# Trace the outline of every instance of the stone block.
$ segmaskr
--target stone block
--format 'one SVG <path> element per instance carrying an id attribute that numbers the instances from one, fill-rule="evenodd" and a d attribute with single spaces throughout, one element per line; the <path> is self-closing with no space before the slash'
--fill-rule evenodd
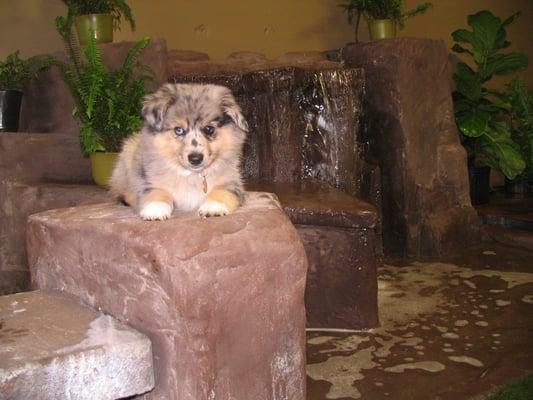
<path id="1" fill-rule="evenodd" d="M 245 206 L 227 217 L 202 219 L 194 213 L 178 214 L 168 221 L 144 222 L 128 207 L 112 204 L 104 204 L 49 211 L 29 217 L 27 240 L 33 287 L 61 290 L 76 296 L 93 307 L 100 309 L 146 334 L 153 342 L 156 388 L 145 398 L 161 400 L 236 399 L 305 400 L 305 320 L 304 297 L 307 263 L 304 249 L 297 232 L 270 194 L 249 194 Z"/>
<path id="2" fill-rule="evenodd" d="M 0 297 L 0 399 L 21 399 L 44 400 L 54 399 L 101 400 L 112 400 L 145 393 L 154 387 L 154 380 L 150 340 L 144 335 L 118 322 L 112 317 L 96 312 L 57 292 L 35 291 Z"/>
<path id="3" fill-rule="evenodd" d="M 342 54 L 347 65 L 364 69 L 366 78 L 362 141 L 365 145 L 369 160 L 380 166 L 382 179 L 383 240 L 386 253 L 408 256 L 440 256 L 445 251 L 459 251 L 468 241 L 475 240 L 478 227 L 474 217 L 475 212 L 469 203 L 466 155 L 462 149 L 454 119 L 451 76 L 448 66 L 448 53 L 442 41 L 408 38 L 396 39 L 349 45 L 343 49 Z M 460 232 L 460 240 L 454 240 L 454 247 L 445 242 L 456 232 Z"/>
<path id="4" fill-rule="evenodd" d="M 377 266 L 375 248 L 376 244 L 374 231 L 370 228 L 351 229 L 328 226 L 295 225 L 306 250 L 309 264 L 305 298 L 307 317 L 307 326 L 311 328 L 330 328 L 363 329 L 373 328 L 379 325 L 378 316 L 377 293 Z"/>
<path id="5" fill-rule="evenodd" d="M 5 181 L 0 189 L 0 295 L 12 293 L 22 290 L 27 290 L 29 286 L 29 276 L 26 256 L 25 237 L 27 219 L 29 215 L 51 209 L 69 207 L 77 205 L 92 204 L 110 200 L 107 191 L 94 185 L 85 185 L 42 183 L 28 183 Z"/>
<path id="6" fill-rule="evenodd" d="M 91 182 L 90 160 L 81 154 L 78 136 L 56 133 L 41 134 L 37 133 L 20 133 L 0 133 L 0 184 L 9 180 L 40 181 L 47 181 L 69 183 L 80 183 Z"/>

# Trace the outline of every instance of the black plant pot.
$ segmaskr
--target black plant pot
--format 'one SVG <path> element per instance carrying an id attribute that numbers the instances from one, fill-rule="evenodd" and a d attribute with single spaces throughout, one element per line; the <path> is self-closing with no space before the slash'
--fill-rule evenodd
<path id="1" fill-rule="evenodd" d="M 485 204 L 489 202 L 490 189 L 490 167 L 485 166 L 483 167 L 469 167 L 468 171 L 469 173 L 470 190 L 470 194 L 472 205 L 478 205 Z"/>
<path id="2" fill-rule="evenodd" d="M 0 90 L 0 132 L 18 132 L 20 110 L 23 93 L 17 90 Z"/>
<path id="3" fill-rule="evenodd" d="M 531 189 L 527 178 L 520 176 L 513 180 L 505 179 L 505 192 L 509 194 L 528 194 Z"/>

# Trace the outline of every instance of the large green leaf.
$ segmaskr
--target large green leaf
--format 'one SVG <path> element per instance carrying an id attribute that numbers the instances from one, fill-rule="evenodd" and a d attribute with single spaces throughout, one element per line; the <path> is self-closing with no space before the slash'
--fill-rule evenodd
<path id="1" fill-rule="evenodd" d="M 498 36 L 498 33 L 502 26 L 501 20 L 497 17 L 487 10 L 483 10 L 475 14 L 468 16 L 468 23 L 473 29 L 474 36 L 484 49 L 488 51 L 494 47 L 494 44 Z"/>
<path id="2" fill-rule="evenodd" d="M 471 112 L 466 112 L 458 116 L 457 119 L 458 126 L 461 131 L 465 136 L 472 137 L 479 137 L 487 132 L 490 118 L 490 116 L 488 113 L 480 111 L 475 111 Z"/>
<path id="3" fill-rule="evenodd" d="M 489 79 L 494 75 L 508 75 L 522 69 L 526 68 L 528 64 L 528 59 L 526 55 L 522 53 L 510 53 L 506 54 L 498 54 L 491 57 L 487 63 L 479 72 L 482 80 L 484 81 Z"/>
<path id="4" fill-rule="evenodd" d="M 469 50 L 458 44 L 456 44 L 452 47 L 452 51 L 456 52 L 457 53 L 466 53 L 472 55 L 474 54 Z"/>
<path id="5" fill-rule="evenodd" d="M 486 158 L 488 164 L 502 172 L 508 179 L 513 179 L 524 171 L 526 165 L 522 155 L 520 147 L 512 139 L 507 124 L 500 122 L 494 124 L 484 136 L 480 140 L 480 150 Z"/>
<path id="6" fill-rule="evenodd" d="M 472 101 L 478 101 L 481 96 L 482 92 L 481 84 L 476 74 L 467 64 L 463 63 L 458 63 L 456 73 L 454 74 L 454 78 L 456 85 L 456 90 L 467 98 Z"/>

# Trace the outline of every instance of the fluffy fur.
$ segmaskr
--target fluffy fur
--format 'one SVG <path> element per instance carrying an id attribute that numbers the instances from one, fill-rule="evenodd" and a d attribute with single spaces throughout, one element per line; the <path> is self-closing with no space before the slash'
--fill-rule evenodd
<path id="1" fill-rule="evenodd" d="M 134 208 L 144 220 L 161 220 L 169 218 L 174 209 L 185 211 L 198 210 L 199 215 L 204 217 L 225 215 L 234 212 L 243 200 L 243 185 L 240 170 L 242 150 L 248 126 L 230 90 L 224 86 L 191 84 L 165 84 L 156 92 L 146 97 L 143 108 L 145 124 L 140 133 L 135 134 L 125 142 L 110 182 L 112 195 Z"/>

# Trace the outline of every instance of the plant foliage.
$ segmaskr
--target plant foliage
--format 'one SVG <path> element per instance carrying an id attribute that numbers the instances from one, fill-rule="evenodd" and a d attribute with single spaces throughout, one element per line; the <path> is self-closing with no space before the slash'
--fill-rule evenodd
<path id="1" fill-rule="evenodd" d="M 22 90 L 24 86 L 37 77 L 37 72 L 42 69 L 49 67 L 54 61 L 50 58 L 38 58 L 34 57 L 24 60 L 19 57 L 19 51 L 9 54 L 4 61 L 0 61 L 0 90 Z"/>
<path id="2" fill-rule="evenodd" d="M 428 2 L 422 3 L 410 10 L 405 10 L 405 0 L 346 0 L 338 5 L 345 10 L 349 24 L 353 23 L 355 18 L 356 40 L 361 15 L 370 20 L 375 19 L 391 19 L 395 21 L 403 28 L 406 19 L 418 15 L 425 13 L 428 9 L 432 7 L 432 4 Z"/>
<path id="3" fill-rule="evenodd" d="M 149 43 L 150 39 L 146 37 L 137 42 L 129 51 L 121 67 L 115 70 L 109 70 L 102 61 L 101 55 L 94 39 L 89 35 L 87 46 L 82 51 L 77 47 L 70 30 L 72 21 L 59 16 L 56 20 L 56 28 L 65 41 L 70 61 L 66 63 L 58 62 L 64 78 L 68 85 L 76 103 L 73 115 L 78 118 L 81 124 L 80 141 L 82 150 L 86 155 L 98 151 L 119 151 L 124 138 L 141 128 L 143 121 L 141 115 L 142 101 L 147 92 L 144 84 L 153 77 L 151 71 L 137 60 Z"/>
<path id="4" fill-rule="evenodd" d="M 508 101 L 511 107 L 509 120 L 512 139 L 519 145 L 526 167 L 524 173 L 525 177 L 531 182 L 533 182 L 533 91 L 528 90 L 522 77 L 517 77 L 506 86 L 508 90 L 507 95 Z"/>
<path id="5" fill-rule="evenodd" d="M 487 84 L 494 75 L 509 75 L 526 67 L 528 63 L 527 57 L 520 53 L 506 53 L 502 51 L 511 44 L 506 39 L 506 27 L 518 18 L 519 13 L 513 14 L 503 22 L 489 11 L 484 10 L 468 16 L 468 24 L 473 30 L 460 29 L 453 32 L 452 36 L 456 43 L 452 48 L 454 52 L 467 55 L 471 66 L 463 62 L 458 63 L 454 77 L 456 88 L 454 95 L 455 117 L 459 128 L 465 139 L 463 143 L 469 152 L 469 160 L 482 165 L 487 165 L 502 172 L 508 179 L 513 179 L 524 170 L 525 164 L 519 146 L 512 138 L 510 125 L 507 120 L 511 106 L 505 93 L 490 89 Z"/>
<path id="6" fill-rule="evenodd" d="M 99 14 L 111 14 L 113 17 L 114 25 L 115 29 L 120 29 L 121 19 L 123 17 L 128 21 L 133 32 L 135 29 L 135 21 L 131 9 L 125 0 L 61 0 L 67 5 L 69 14 L 74 15 Z"/>

